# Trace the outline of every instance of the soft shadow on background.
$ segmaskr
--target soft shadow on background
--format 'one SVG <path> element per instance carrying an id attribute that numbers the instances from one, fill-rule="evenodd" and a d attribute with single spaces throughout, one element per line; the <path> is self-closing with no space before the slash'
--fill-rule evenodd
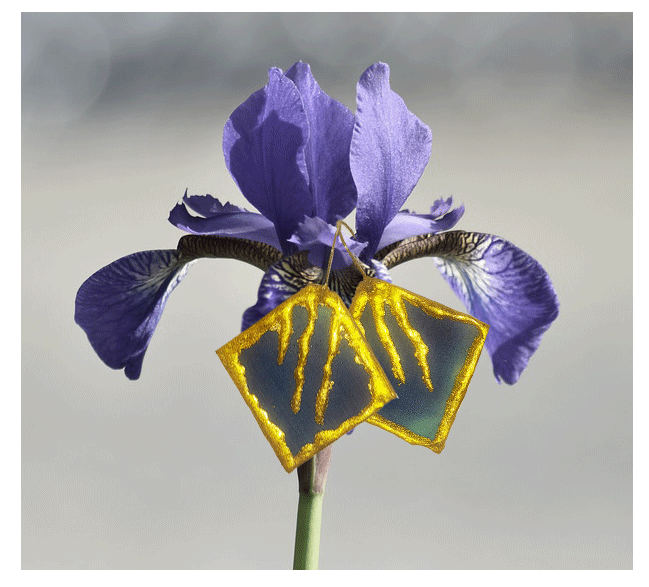
<path id="1" fill-rule="evenodd" d="M 141 378 L 133 382 L 102 364 L 73 320 L 75 291 L 90 274 L 118 257 L 141 250 L 174 247 L 182 233 L 167 222 L 167 214 L 184 192 L 207 193 L 238 205 L 247 205 L 225 168 L 221 148 L 222 129 L 231 111 L 267 81 L 267 68 L 308 61 L 322 89 L 355 111 L 355 84 L 365 68 L 377 60 L 390 64 L 392 87 L 433 131 L 433 157 L 406 207 L 425 213 L 436 198 L 452 196 L 467 209 L 457 228 L 501 235 L 538 259 L 553 279 L 561 304 L 560 314 L 516 386 L 497 385 L 485 351 L 441 456 L 366 424 L 335 444 L 324 504 L 321 569 L 628 569 L 632 567 L 632 16 L 621 14 L 24 14 L 22 18 L 22 522 L 22 564 L 25 569 L 283 569 L 291 567 L 297 499 L 296 473 L 287 476 L 213 351 L 239 333 L 241 313 L 255 302 L 261 271 L 234 261 L 205 260 L 196 264 L 172 296 L 146 355 Z M 404 264 L 393 271 L 394 283 L 444 304 L 463 309 L 429 259 Z"/>

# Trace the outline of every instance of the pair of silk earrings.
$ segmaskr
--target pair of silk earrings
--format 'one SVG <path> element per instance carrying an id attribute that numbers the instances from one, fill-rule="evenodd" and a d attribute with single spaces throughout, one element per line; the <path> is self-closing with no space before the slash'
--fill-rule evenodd
<path id="1" fill-rule="evenodd" d="M 309 285 L 295 294 L 245 331 L 216 351 L 285 469 L 288 473 L 364 421 L 389 431 L 412 444 L 422 445 L 440 453 L 477 364 L 489 326 L 468 315 L 461 313 L 389 283 L 368 276 L 343 239 L 340 229 L 343 225 L 353 233 L 343 221 L 338 221 L 324 285 Z M 340 297 L 327 286 L 338 236 L 363 278 L 348 310 Z"/>

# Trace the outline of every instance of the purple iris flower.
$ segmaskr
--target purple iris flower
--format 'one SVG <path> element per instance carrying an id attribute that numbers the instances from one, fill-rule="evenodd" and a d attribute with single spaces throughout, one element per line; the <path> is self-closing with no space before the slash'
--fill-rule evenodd
<path id="1" fill-rule="evenodd" d="M 439 270 L 471 314 L 491 326 L 486 342 L 497 380 L 515 384 L 558 312 L 558 301 L 550 279 L 538 262 L 509 242 L 493 235 L 451 230 L 465 212 L 462 206 L 454 208 L 451 199 L 435 201 L 428 215 L 401 210 L 430 159 L 432 136 L 430 129 L 408 110 L 402 99 L 390 88 L 388 65 L 376 63 L 363 72 L 357 87 L 357 111 L 355 115 L 320 89 L 307 64 L 299 62 L 286 72 L 272 67 L 267 86 L 254 93 L 233 112 L 224 129 L 223 146 L 226 165 L 245 198 L 261 213 L 252 212 L 206 195 L 186 195 L 170 212 L 169 222 L 192 235 L 181 238 L 177 249 L 146 251 L 124 257 L 99 270 L 82 285 L 77 294 L 75 320 L 83 328 L 97 354 L 110 368 L 123 369 L 130 380 L 139 378 L 143 358 L 168 297 L 195 260 L 202 257 L 237 258 L 264 270 L 257 303 L 244 313 L 242 326 L 244 330 L 307 284 L 324 282 L 324 271 L 334 237 L 335 223 L 356 208 L 356 236 L 346 241 L 365 266 L 368 274 L 390 281 L 388 269 L 409 259 L 432 256 Z M 349 303 L 360 278 L 347 252 L 337 242 L 329 285 Z"/>

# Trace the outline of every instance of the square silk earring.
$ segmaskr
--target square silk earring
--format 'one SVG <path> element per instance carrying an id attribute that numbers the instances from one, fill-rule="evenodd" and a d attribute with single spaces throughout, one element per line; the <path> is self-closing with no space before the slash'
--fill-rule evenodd
<path id="1" fill-rule="evenodd" d="M 373 414 L 397 396 L 357 325 L 340 297 L 324 285 L 308 285 L 238 336 L 216 351 L 285 469 L 290 472 Z"/>
<path id="2" fill-rule="evenodd" d="M 450 429 L 467 389 L 482 350 L 489 327 L 469 315 L 456 311 L 389 283 L 365 276 L 357 289 L 350 308 L 350 312 L 367 340 L 399 397 L 368 418 L 368 422 L 391 432 L 412 444 L 423 445 L 438 453 L 443 449 Z"/>
<path id="3" fill-rule="evenodd" d="M 489 326 L 469 315 L 459 312 L 384 281 L 367 276 L 360 263 L 347 247 L 343 237 L 339 234 L 342 243 L 363 277 L 352 300 L 350 311 L 398 395 L 396 399 L 368 418 L 367 422 L 388 430 L 412 444 L 425 446 L 438 453 L 443 450 L 447 437 L 475 369 L 487 336 Z M 352 231 L 343 221 L 338 222 L 338 234 L 342 224 Z"/>

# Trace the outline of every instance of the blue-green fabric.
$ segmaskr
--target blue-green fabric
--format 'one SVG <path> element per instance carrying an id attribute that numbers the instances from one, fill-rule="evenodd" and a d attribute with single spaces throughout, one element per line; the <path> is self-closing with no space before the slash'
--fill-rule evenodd
<path id="1" fill-rule="evenodd" d="M 404 300 L 410 323 L 420 334 L 429 351 L 427 357 L 433 390 L 429 391 L 422 378 L 422 371 L 414 354 L 413 345 L 398 325 L 387 304 L 385 320 L 401 362 L 405 376 L 404 384 L 395 378 L 389 357 L 378 336 L 370 304 L 365 306 L 361 319 L 366 338 L 380 364 L 398 396 L 379 410 L 377 414 L 421 436 L 433 440 L 445 411 L 447 401 L 453 390 L 455 381 L 467 358 L 468 351 L 479 331 L 476 326 L 448 318 L 433 317 Z"/>
<path id="2" fill-rule="evenodd" d="M 308 318 L 307 310 L 301 306 L 295 306 L 293 313 L 293 331 L 283 363 L 278 365 L 278 334 L 273 331 L 266 332 L 255 345 L 242 351 L 239 360 L 246 370 L 246 378 L 249 391 L 257 397 L 261 406 L 269 415 L 270 420 L 284 431 L 286 444 L 295 456 L 304 445 L 314 442 L 316 433 L 325 430 L 334 430 L 346 420 L 359 414 L 372 400 L 368 387 L 369 377 L 363 366 L 355 361 L 356 354 L 343 335 L 338 353 L 332 365 L 332 379 L 334 383 L 331 389 L 323 426 L 315 422 L 315 407 L 316 397 L 322 383 L 323 369 L 327 359 L 331 310 L 323 305 L 319 308 L 305 369 L 305 380 L 300 408 L 296 415 L 292 411 L 291 400 L 296 387 L 294 373 L 298 360 L 298 339 L 306 327 Z"/>

